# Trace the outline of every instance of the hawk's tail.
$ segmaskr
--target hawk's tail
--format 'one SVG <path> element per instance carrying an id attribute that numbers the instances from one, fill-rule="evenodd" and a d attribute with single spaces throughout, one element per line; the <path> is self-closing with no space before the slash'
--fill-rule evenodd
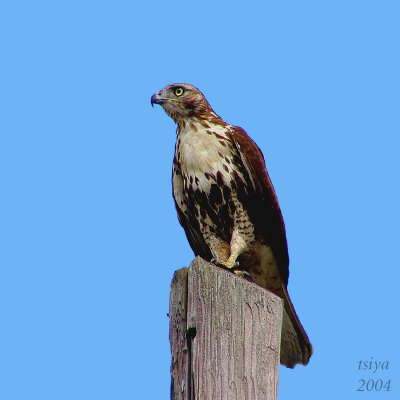
<path id="1" fill-rule="evenodd" d="M 308 337 L 297 315 L 285 285 L 282 282 L 281 286 L 284 302 L 284 307 L 282 327 L 281 348 L 280 362 L 287 367 L 292 368 L 299 363 L 305 365 L 307 365 L 313 352 L 313 349 Z"/>

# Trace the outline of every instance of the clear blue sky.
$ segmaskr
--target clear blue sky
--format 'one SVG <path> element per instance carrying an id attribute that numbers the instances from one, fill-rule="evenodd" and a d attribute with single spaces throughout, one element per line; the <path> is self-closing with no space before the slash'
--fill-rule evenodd
<path id="1" fill-rule="evenodd" d="M 399 150 L 400 120 L 399 3 L 395 1 L 336 1 L 190 2 L 76 1 L 4 1 L 0 6 L 1 73 L 0 78 L 0 399 L 8 400 L 169 399 L 168 296 L 173 271 L 189 264 L 194 257 L 176 217 L 171 194 L 170 178 L 176 126 L 160 108 L 150 108 L 150 96 L 168 83 L 185 81 L 201 88 L 217 113 L 230 123 L 244 127 L 263 150 L 286 223 L 291 265 L 289 291 L 316 351 L 307 368 L 281 369 L 278 399 L 399 398 L 398 292 L 399 278 Z M 357 393 L 360 379 L 393 379 L 391 392 Z M 389 371 L 358 371 L 359 361 L 370 359 L 389 362 Z"/>

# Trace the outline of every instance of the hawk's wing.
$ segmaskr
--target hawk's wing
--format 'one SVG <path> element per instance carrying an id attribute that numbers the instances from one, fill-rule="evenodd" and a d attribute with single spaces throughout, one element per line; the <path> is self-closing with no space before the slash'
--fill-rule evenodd
<path id="1" fill-rule="evenodd" d="M 237 150 L 243 165 L 241 171 L 246 181 L 247 186 L 253 189 L 254 193 L 238 193 L 239 199 L 246 208 L 250 218 L 254 225 L 256 234 L 265 236 L 268 244 L 271 248 L 278 265 L 279 272 L 283 281 L 287 286 L 289 273 L 289 260 L 286 237 L 285 226 L 275 191 L 267 172 L 263 155 L 260 149 L 241 127 L 234 127 L 231 131 L 232 141 Z"/>

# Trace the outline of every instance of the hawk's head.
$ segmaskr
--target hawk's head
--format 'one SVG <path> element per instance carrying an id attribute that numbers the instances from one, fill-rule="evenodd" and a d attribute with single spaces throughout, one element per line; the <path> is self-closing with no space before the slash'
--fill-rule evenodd
<path id="1" fill-rule="evenodd" d="M 177 123 L 189 118 L 198 117 L 208 117 L 209 115 L 214 113 L 208 102 L 200 90 L 190 84 L 182 83 L 169 84 L 163 89 L 156 93 L 151 98 L 151 104 L 160 104 L 168 115 Z"/>

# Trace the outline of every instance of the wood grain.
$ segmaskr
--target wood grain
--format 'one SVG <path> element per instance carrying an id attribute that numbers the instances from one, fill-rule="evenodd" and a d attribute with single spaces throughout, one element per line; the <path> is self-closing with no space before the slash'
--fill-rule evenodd
<path id="1" fill-rule="evenodd" d="M 192 400 L 190 390 L 188 386 L 189 368 L 189 356 L 187 336 L 187 316 L 188 278 L 189 268 L 183 268 L 175 272 L 171 285 L 169 312 L 170 322 L 169 337 L 170 341 L 172 358 L 171 363 L 171 399 L 176 400 Z"/>

